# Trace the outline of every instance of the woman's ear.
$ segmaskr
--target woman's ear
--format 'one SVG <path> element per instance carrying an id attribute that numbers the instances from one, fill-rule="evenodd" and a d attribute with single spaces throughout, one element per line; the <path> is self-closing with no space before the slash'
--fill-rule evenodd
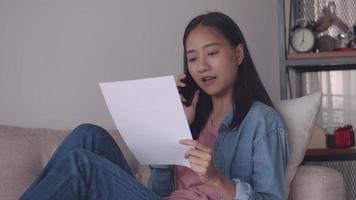
<path id="1" fill-rule="evenodd" d="M 241 43 L 237 45 L 235 49 L 235 51 L 237 59 L 238 66 L 243 62 L 244 56 L 244 47 L 242 43 Z"/>

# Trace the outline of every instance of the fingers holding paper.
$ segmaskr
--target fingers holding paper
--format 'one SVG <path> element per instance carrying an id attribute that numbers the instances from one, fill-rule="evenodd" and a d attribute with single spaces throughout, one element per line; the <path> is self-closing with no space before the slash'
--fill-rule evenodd
<path id="1" fill-rule="evenodd" d="M 214 168 L 213 163 L 213 152 L 211 148 L 202 144 L 195 140 L 192 140 L 186 139 L 184 140 L 180 140 L 181 144 L 190 146 L 191 148 L 187 150 L 185 154 L 185 158 L 189 161 L 191 168 L 199 175 L 202 182 L 207 184 L 212 185 L 218 180 L 220 173 Z"/>

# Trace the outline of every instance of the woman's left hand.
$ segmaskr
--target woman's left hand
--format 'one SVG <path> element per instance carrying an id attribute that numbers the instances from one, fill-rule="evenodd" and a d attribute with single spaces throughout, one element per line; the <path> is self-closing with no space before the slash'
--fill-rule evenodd
<path id="1" fill-rule="evenodd" d="M 186 139 L 184 140 L 180 140 L 181 145 L 182 144 L 187 145 L 192 147 L 185 153 L 185 158 L 188 159 L 192 169 L 199 175 L 202 182 L 207 184 L 213 186 L 218 182 L 220 174 L 214 167 L 213 164 L 213 156 L 212 154 L 213 152 L 211 148 L 202 144 L 195 140 Z"/>

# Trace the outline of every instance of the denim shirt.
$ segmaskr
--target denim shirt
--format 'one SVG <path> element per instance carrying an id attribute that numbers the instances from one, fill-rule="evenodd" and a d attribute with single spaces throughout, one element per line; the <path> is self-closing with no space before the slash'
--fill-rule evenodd
<path id="1" fill-rule="evenodd" d="M 252 105 L 249 111 L 239 126 L 231 130 L 228 128 L 233 116 L 233 108 L 227 113 L 218 130 L 218 134 L 214 144 L 213 153 L 214 167 L 226 177 L 233 181 L 236 187 L 236 192 L 234 196 L 234 200 L 253 200 L 262 199 L 285 200 L 284 187 L 285 171 L 289 158 L 290 153 L 286 129 L 284 124 L 279 114 L 272 108 L 260 102 L 255 101 Z M 162 196 L 169 196 L 174 190 L 174 166 L 155 166 L 151 168 L 151 174 L 148 185 L 151 190 Z"/>

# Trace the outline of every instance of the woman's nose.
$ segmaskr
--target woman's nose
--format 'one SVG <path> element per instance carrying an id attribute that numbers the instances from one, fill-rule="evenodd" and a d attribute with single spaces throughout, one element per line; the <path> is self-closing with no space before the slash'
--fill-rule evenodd
<path id="1" fill-rule="evenodd" d="M 205 60 L 207 59 L 200 59 L 198 65 L 198 70 L 199 72 L 203 72 L 210 69 L 210 67 L 207 61 Z"/>

